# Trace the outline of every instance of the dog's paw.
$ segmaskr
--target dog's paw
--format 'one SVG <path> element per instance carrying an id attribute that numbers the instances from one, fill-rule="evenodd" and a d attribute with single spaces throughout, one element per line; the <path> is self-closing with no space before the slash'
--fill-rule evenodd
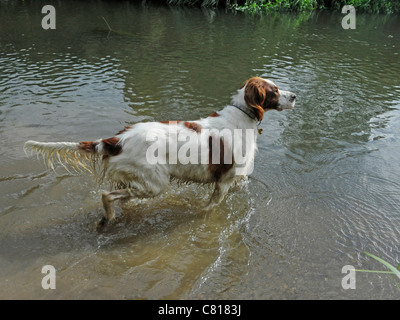
<path id="1" fill-rule="evenodd" d="M 96 225 L 96 230 L 99 231 L 100 231 L 108 224 L 109 220 L 104 216 L 102 216 L 102 217 L 98 222 Z"/>

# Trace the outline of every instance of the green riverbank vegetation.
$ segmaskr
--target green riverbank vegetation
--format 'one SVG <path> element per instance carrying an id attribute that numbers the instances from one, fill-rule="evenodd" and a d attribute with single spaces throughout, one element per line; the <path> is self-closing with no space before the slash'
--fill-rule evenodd
<path id="1" fill-rule="evenodd" d="M 340 10 L 345 5 L 353 5 L 357 12 L 380 14 L 400 14 L 400 0 L 167 0 L 167 5 L 203 6 L 201 7 L 226 7 L 235 10 L 254 14 L 265 13 L 276 11 L 291 11 L 295 12 L 321 10 L 321 9 L 330 10 Z"/>

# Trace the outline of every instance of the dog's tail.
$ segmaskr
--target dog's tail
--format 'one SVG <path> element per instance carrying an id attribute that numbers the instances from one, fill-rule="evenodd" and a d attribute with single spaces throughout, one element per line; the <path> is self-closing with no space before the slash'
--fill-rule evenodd
<path id="1" fill-rule="evenodd" d="M 68 171 L 68 166 L 77 172 L 81 172 L 82 169 L 88 171 L 89 173 L 97 175 L 96 168 L 100 163 L 101 166 L 101 160 L 110 156 L 118 155 L 122 150 L 120 143 L 118 138 L 114 137 L 107 139 L 103 139 L 87 142 L 47 142 L 27 141 L 24 145 L 24 150 L 27 155 L 29 150 L 31 154 L 35 153 L 38 157 L 41 156 L 48 167 L 54 170 L 54 164 L 59 163 Z"/>

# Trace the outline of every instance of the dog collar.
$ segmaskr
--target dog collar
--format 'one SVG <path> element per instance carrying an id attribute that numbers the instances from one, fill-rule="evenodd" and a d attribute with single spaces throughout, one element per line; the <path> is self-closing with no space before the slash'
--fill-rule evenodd
<path id="1" fill-rule="evenodd" d="M 258 121 L 258 117 L 256 113 L 251 109 L 245 106 L 237 105 L 231 105 L 234 107 L 242 111 L 243 112 L 252 119 L 256 121 Z"/>

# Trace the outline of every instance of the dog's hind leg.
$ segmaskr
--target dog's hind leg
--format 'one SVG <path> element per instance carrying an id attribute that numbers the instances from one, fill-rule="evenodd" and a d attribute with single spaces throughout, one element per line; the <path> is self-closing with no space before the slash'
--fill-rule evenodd
<path id="1" fill-rule="evenodd" d="M 203 209 L 207 211 L 212 209 L 218 205 L 224 198 L 225 196 L 232 184 L 232 181 L 225 181 L 227 182 L 220 183 L 216 183 L 214 191 L 207 206 Z"/>
<path id="2" fill-rule="evenodd" d="M 125 200 L 136 197 L 137 198 L 149 198 L 154 197 L 160 193 L 162 189 L 150 191 L 146 190 L 140 190 L 136 188 L 127 188 L 125 189 L 121 189 L 109 192 L 105 190 L 102 194 L 102 200 L 105 212 L 105 213 L 97 226 L 104 226 L 108 221 L 112 221 L 115 217 L 115 210 L 113 204 L 114 200 Z"/>

